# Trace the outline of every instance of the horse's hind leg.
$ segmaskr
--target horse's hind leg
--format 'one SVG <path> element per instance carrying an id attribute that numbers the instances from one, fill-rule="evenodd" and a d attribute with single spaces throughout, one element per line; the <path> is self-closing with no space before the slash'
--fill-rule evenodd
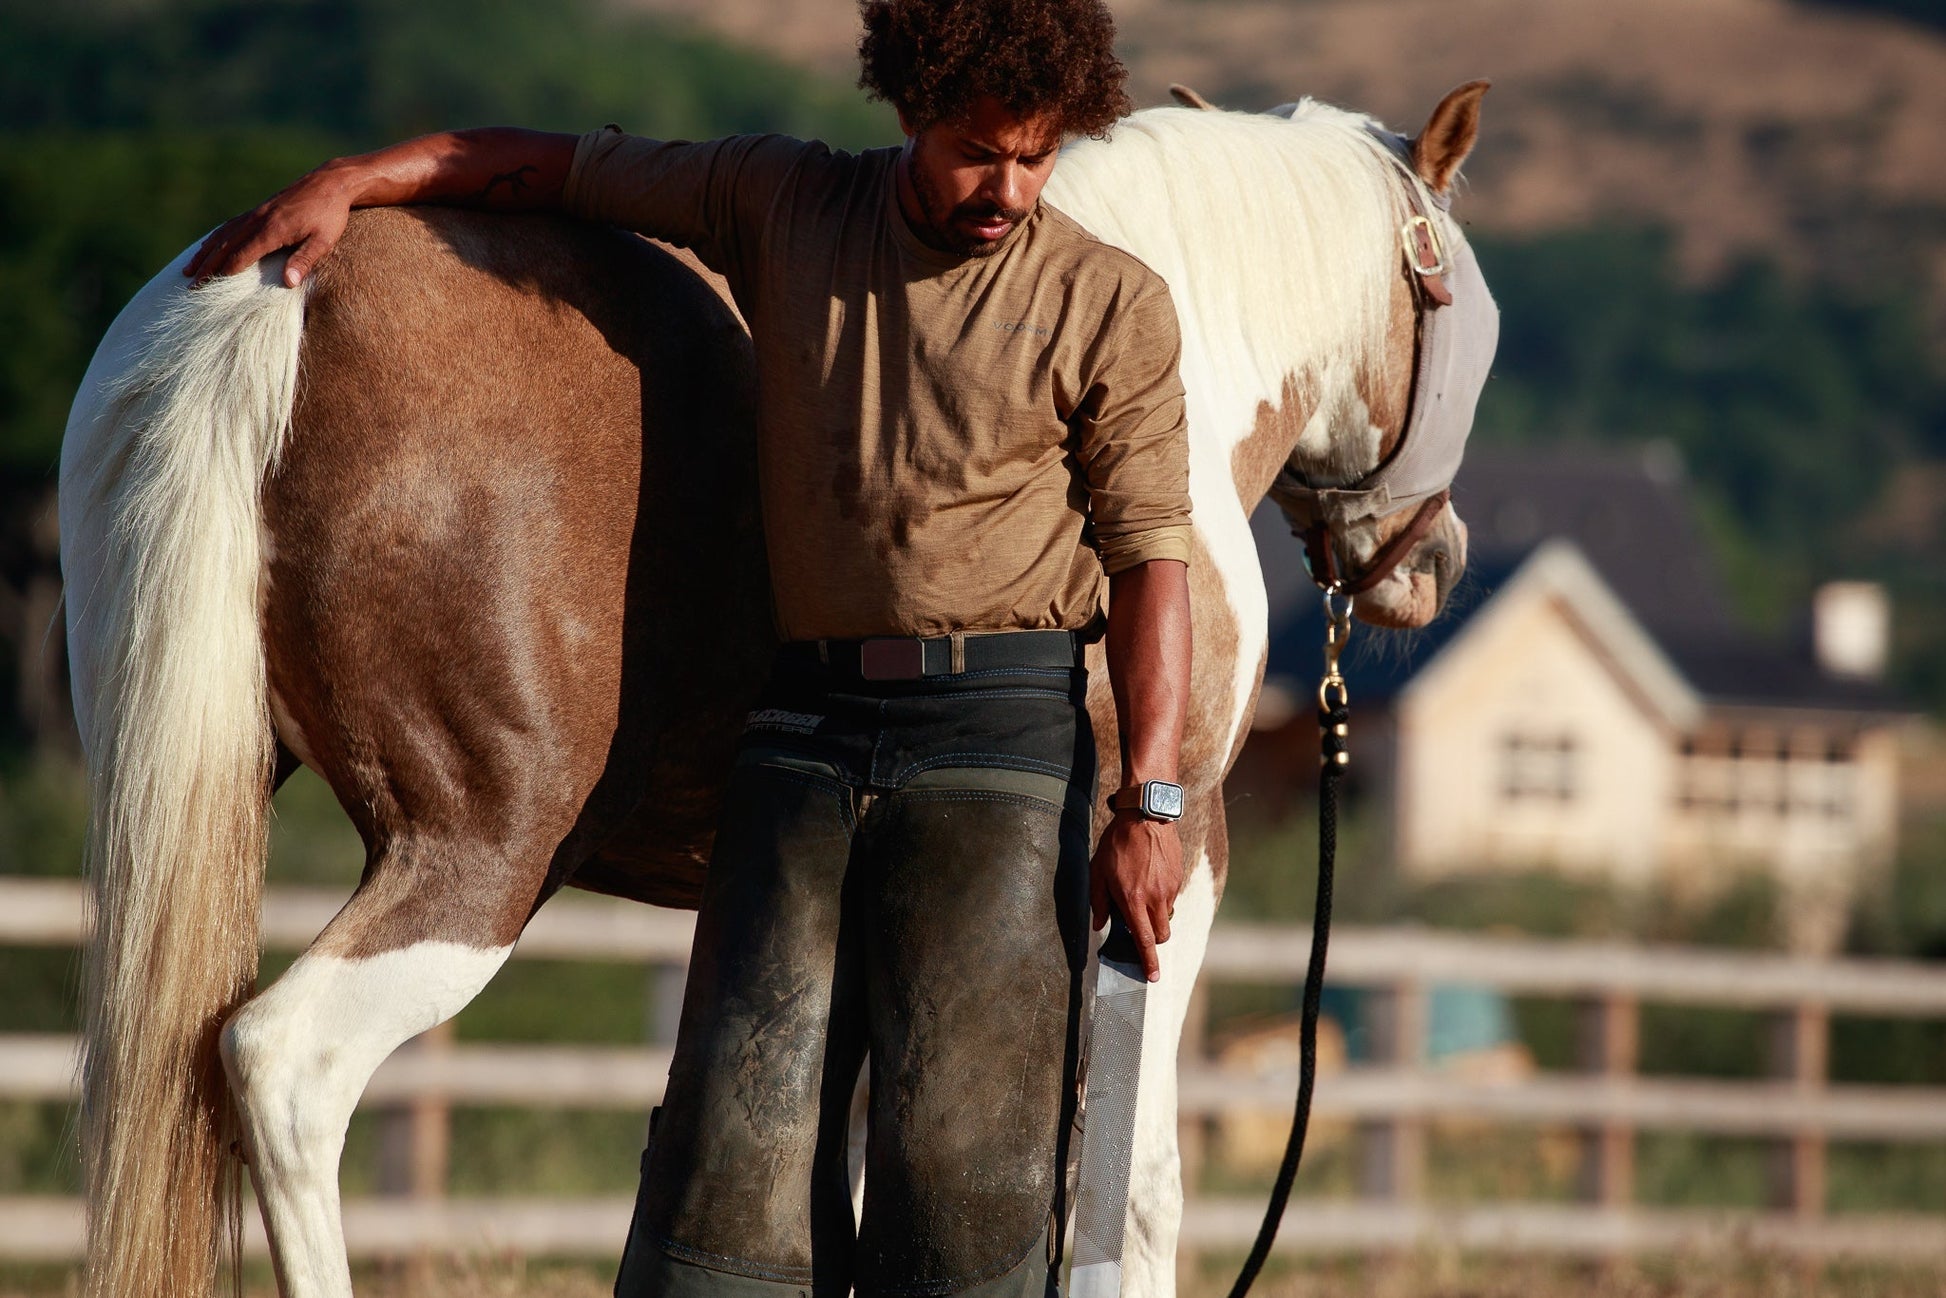
<path id="1" fill-rule="evenodd" d="M 451 657 L 431 652 L 415 663 L 345 652 L 330 639 L 298 639 L 278 631 L 272 594 L 271 693 L 287 740 L 327 776 L 367 842 L 368 868 L 352 899 L 275 985 L 239 1010 L 224 1029 L 222 1044 L 279 1280 L 286 1298 L 348 1298 L 351 1292 L 340 1219 L 337 1172 L 347 1121 L 373 1071 L 399 1044 L 453 1015 L 474 997 L 502 964 L 536 906 L 615 820 L 603 775 L 615 726 L 616 656 L 590 648 L 578 673 L 511 638 L 527 634 L 518 621 L 473 629 L 475 662 L 463 678 L 443 666 Z M 534 671 L 519 690 L 495 689 L 496 664 Z M 305 645 L 301 671 L 279 648 Z M 450 610 L 428 610 L 434 624 L 454 625 Z"/>
<path id="2" fill-rule="evenodd" d="M 711 409 L 740 410 L 729 382 L 747 345 L 706 285 L 638 242 L 588 230 L 430 211 L 363 213 L 311 281 L 298 397 L 285 454 L 264 486 L 267 566 L 262 583 L 267 675 L 279 739 L 328 780 L 368 844 L 368 873 L 352 901 L 278 984 L 238 1012 L 223 1035 L 273 1253 L 287 1298 L 345 1298 L 350 1294 L 335 1180 L 346 1120 L 373 1069 L 400 1042 L 458 1011 L 500 966 L 534 907 L 612 833 L 640 797 L 667 695 L 665 661 L 708 657 L 693 635 L 650 636 L 655 613 L 722 562 L 701 545 L 739 518 L 702 487 L 722 480 L 692 448 L 742 443 Z M 645 452 L 644 393 L 675 429 Z M 688 626 L 732 625 L 722 618 L 690 614 Z"/>
<path id="3" fill-rule="evenodd" d="M 610 753 L 621 741 L 623 586 L 628 530 L 588 504 L 608 466 L 560 470 L 559 513 L 523 512 L 501 498 L 524 485 L 523 467 L 455 453 L 439 474 L 410 474 L 337 427 L 328 454 L 291 458 L 265 492 L 274 545 L 263 612 L 270 701 L 281 741 L 327 779 L 368 845 L 367 872 L 352 900 L 280 981 L 233 1016 L 221 1039 L 285 1298 L 350 1298 L 336 1174 L 347 1120 L 372 1072 L 398 1044 L 458 1012 L 500 967 L 534 909 L 628 810 L 635 757 Z M 463 487 L 475 498 L 458 522 L 438 497 Z M 390 477 L 368 491 L 359 470 Z"/>
<path id="4" fill-rule="evenodd" d="M 511 951 L 520 922 L 467 929 L 425 925 L 421 898 L 400 899 L 401 888 L 432 888 L 457 876 L 519 875 L 513 887 L 499 886 L 504 900 L 530 906 L 546 868 L 508 871 L 506 862 L 472 859 L 459 844 L 405 840 L 382 848 L 362 888 L 311 948 L 273 986 L 233 1016 L 222 1036 L 223 1054 L 243 1122 L 248 1153 L 282 1291 L 289 1298 L 348 1298 L 352 1291 L 340 1220 L 338 1168 L 348 1120 L 373 1071 L 401 1043 L 455 1014 L 483 988 Z"/>

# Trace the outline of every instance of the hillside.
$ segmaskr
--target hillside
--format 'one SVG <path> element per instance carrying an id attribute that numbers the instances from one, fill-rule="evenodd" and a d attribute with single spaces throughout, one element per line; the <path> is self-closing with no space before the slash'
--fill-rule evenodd
<path id="1" fill-rule="evenodd" d="M 1369 109 L 1402 129 L 1414 128 L 1446 87 L 1477 75 L 1496 80 L 1466 211 L 1486 229 L 1522 234 L 1603 220 L 1662 224 L 1677 230 L 1685 267 L 1706 274 L 1751 250 L 1852 283 L 1918 277 L 1938 319 L 1946 316 L 1946 39 L 1926 27 L 1774 0 L 1633 0 L 1621 6 L 1522 0 L 1113 0 L 1138 103 L 1160 102 L 1170 81 L 1185 81 L 1229 105 L 1260 108 L 1306 93 Z M 851 73 L 857 22 L 854 0 L 616 0 L 684 19 L 831 73 Z"/>

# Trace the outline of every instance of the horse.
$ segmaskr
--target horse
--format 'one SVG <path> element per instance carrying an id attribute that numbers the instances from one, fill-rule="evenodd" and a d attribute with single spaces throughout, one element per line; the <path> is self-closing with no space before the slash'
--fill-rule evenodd
<path id="1" fill-rule="evenodd" d="M 455 1014 L 494 976 L 538 906 L 564 885 L 675 907 L 695 905 L 736 734 L 775 647 L 755 487 L 752 347 L 725 286 L 684 254 L 629 234 L 557 219 L 424 208 L 359 212 L 337 251 L 296 291 L 281 286 L 281 258 L 191 290 L 174 261 L 135 297 L 106 334 L 75 398 L 61 459 L 60 509 L 72 682 L 91 795 L 82 1144 L 90 1218 L 86 1294 L 207 1293 L 223 1238 L 236 1239 L 241 1164 L 252 1174 L 280 1288 L 290 1298 L 350 1295 L 336 1175 L 347 1120 L 372 1071 L 399 1044 Z M 1266 657 L 1268 614 L 1248 516 L 1280 473 L 1320 487 L 1354 483 L 1392 455 L 1407 424 L 1425 286 L 1398 231 L 1426 197 L 1447 195 L 1477 136 L 1482 82 L 1450 92 L 1409 141 L 1362 115 L 1306 99 L 1262 115 L 1166 106 L 1064 149 L 1044 198 L 1165 276 L 1181 317 L 1193 502 L 1194 692 L 1182 758 L 1186 883 L 1149 1005 L 1124 1264 L 1130 1293 L 1170 1294 L 1182 1197 L 1175 1140 L 1175 1050 L 1228 863 L 1221 783 L 1246 735 Z M 361 883 L 309 949 L 267 991 L 254 991 L 267 800 L 299 763 L 326 779 L 367 846 Z M 1433 617 L 1465 563 L 1465 528 L 1448 505 L 1356 605 L 1374 625 L 1415 626 Z M 1396 512 L 1342 529 L 1329 541 L 1336 563 L 1357 570 L 1408 525 Z M 1106 788 L 1120 778 L 1114 707 L 1098 645 L 1089 696 Z"/>

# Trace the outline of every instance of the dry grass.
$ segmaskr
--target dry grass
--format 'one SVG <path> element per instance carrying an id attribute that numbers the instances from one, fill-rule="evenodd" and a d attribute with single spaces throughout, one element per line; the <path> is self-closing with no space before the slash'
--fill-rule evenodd
<path id="1" fill-rule="evenodd" d="M 1751 1257 L 1676 1258 L 1591 1266 L 1550 1259 L 1473 1259 L 1429 1254 L 1379 1261 L 1353 1260 L 1282 1263 L 1252 1290 L 1260 1298 L 1734 1298 L 1942 1298 L 1946 1283 L 1938 1269 L 1848 1266 L 1817 1268 L 1789 1261 Z M 428 1262 L 372 1271 L 359 1287 L 361 1298 L 603 1298 L 613 1290 L 612 1263 L 532 1263 L 515 1258 Z M 1223 1298 L 1235 1274 L 1239 1261 L 1226 1258 L 1183 1268 L 1181 1298 Z M 251 1298 L 275 1298 L 274 1287 L 250 1289 Z"/>
<path id="2" fill-rule="evenodd" d="M 1590 1264 L 1536 1258 L 1488 1259 L 1446 1255 L 1419 1255 L 1380 1261 L 1311 1261 L 1298 1268 L 1283 1264 L 1260 1280 L 1251 1293 L 1261 1298 L 1578 1298 L 1941 1298 L 1943 1282 L 1938 1268 L 1871 1266 L 1812 1266 L 1787 1260 L 1753 1257 L 1670 1258 Z M 1235 1274 L 1238 1263 L 1206 1264 L 1184 1280 L 1182 1298 L 1222 1298 Z"/>
<path id="3" fill-rule="evenodd" d="M 1383 1260 L 1349 1259 L 1275 1263 L 1252 1289 L 1257 1298 L 1939 1298 L 1946 1293 L 1946 1274 L 1938 1268 L 1845 1264 L 1816 1267 L 1779 1259 L 1719 1255 L 1591 1264 L 1532 1258 L 1467 1258 L 1454 1254 L 1424 1254 Z M 359 1298 L 605 1298 L 612 1291 L 613 1262 L 531 1261 L 511 1256 L 432 1260 L 358 1269 Z M 1222 1298 L 1234 1277 L 1239 1259 L 1219 1258 L 1183 1268 L 1181 1298 Z M 38 1274 L 0 1274 L 0 1298 L 55 1298 L 76 1292 L 71 1277 L 46 1269 Z M 277 1298 L 267 1272 L 259 1268 L 246 1278 L 244 1298 Z"/>
<path id="4" fill-rule="evenodd" d="M 361 1276 L 357 1291 L 362 1298 L 606 1298 L 613 1293 L 614 1263 L 533 1262 L 517 1257 L 427 1260 L 374 1269 Z M 251 1298 L 276 1298 L 275 1287 L 247 1291 Z"/>
<path id="5" fill-rule="evenodd" d="M 614 1262 L 533 1261 L 509 1255 L 465 1258 L 428 1258 L 385 1265 L 354 1266 L 354 1281 L 358 1298 L 606 1298 L 613 1292 Z M 0 1270 L 0 1298 L 71 1298 L 79 1293 L 78 1273 L 44 1267 Z M 242 1298 L 279 1298 L 267 1264 L 259 1262 L 246 1265 Z M 227 1278 L 217 1292 L 230 1294 Z"/>

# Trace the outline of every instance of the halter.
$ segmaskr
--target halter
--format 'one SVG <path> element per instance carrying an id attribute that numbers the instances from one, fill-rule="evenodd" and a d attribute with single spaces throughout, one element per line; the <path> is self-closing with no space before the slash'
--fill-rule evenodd
<path id="1" fill-rule="evenodd" d="M 1344 488 L 1313 488 L 1286 464 L 1268 493 L 1284 509 L 1304 547 L 1311 577 L 1319 586 L 1354 596 L 1369 590 L 1389 576 L 1436 522 L 1462 458 L 1478 399 L 1497 344 L 1499 314 L 1469 247 L 1451 228 L 1450 197 L 1432 193 L 1412 169 L 1403 139 L 1373 131 L 1405 178 L 1410 212 L 1400 228 L 1401 252 L 1414 276 L 1418 348 L 1405 428 L 1391 456 L 1365 477 Z M 1365 520 L 1384 516 L 1414 505 L 1418 507 L 1409 524 L 1378 550 L 1363 573 L 1341 573 L 1331 536 Z"/>

